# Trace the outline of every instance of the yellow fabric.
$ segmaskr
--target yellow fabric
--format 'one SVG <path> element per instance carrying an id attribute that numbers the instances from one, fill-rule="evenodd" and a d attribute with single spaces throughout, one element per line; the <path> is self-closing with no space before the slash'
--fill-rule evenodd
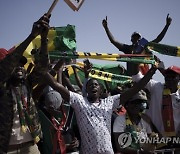
<path id="1" fill-rule="evenodd" d="M 90 77 L 103 80 L 111 82 L 113 81 L 113 76 L 117 75 L 112 73 L 107 72 L 94 69 L 93 68 L 89 74 Z M 71 66 L 72 65 L 69 65 L 65 67 L 69 68 L 68 69 L 68 74 L 70 75 L 74 74 L 74 72 Z M 84 64 L 80 62 L 79 62 L 75 64 L 79 67 L 84 67 Z M 126 79 L 127 77 L 127 81 L 128 79 L 130 83 L 132 80 L 132 79 L 130 76 L 129 78 L 126 76 L 124 76 Z M 79 71 L 78 69 L 77 72 Z M 122 74 L 122 78 L 123 76 Z M 114 80 L 116 80 L 115 78 Z"/>
<path id="2" fill-rule="evenodd" d="M 164 89 L 163 94 L 164 95 L 170 95 L 171 93 L 170 89 Z"/>
<path id="3" fill-rule="evenodd" d="M 33 63 L 33 58 L 31 54 L 32 49 L 36 49 L 40 48 L 41 44 L 41 38 L 39 34 L 29 45 L 24 52 L 23 55 L 24 56 L 26 57 L 28 61 L 26 67 L 27 67 L 29 63 Z M 50 29 L 48 33 L 48 51 L 53 51 L 55 48 L 53 39 L 54 40 L 56 36 L 57 35 L 55 30 L 54 29 Z M 19 44 L 14 47 L 16 48 Z"/>
<path id="4" fill-rule="evenodd" d="M 177 52 L 177 56 L 180 57 L 180 47 L 176 47 L 178 48 Z"/>
<path id="5" fill-rule="evenodd" d="M 34 142 L 37 143 L 40 141 L 40 138 L 41 137 L 37 136 L 34 138 Z"/>
<path id="6" fill-rule="evenodd" d="M 27 125 L 22 125 L 21 128 L 22 132 L 25 133 L 26 133 L 27 129 Z"/>

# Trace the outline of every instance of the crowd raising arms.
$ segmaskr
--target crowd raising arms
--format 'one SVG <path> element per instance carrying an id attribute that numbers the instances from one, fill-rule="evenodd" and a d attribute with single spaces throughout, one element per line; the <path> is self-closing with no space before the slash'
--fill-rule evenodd
<path id="1" fill-rule="evenodd" d="M 86 95 L 77 94 L 68 79 L 64 76 L 65 81 L 66 79 L 65 86 L 54 78 L 53 72 L 50 73 L 49 68 L 50 61 L 48 55 L 48 51 L 47 47 L 48 43 L 47 36 L 49 28 L 49 22 L 50 16 L 45 14 L 38 21 L 34 23 L 30 34 L 15 50 L 0 61 L 0 81 L 1 85 L 0 90 L 2 94 L 0 96 L 2 107 L 1 109 L 0 120 L 5 122 L 5 114 L 12 117 L 2 126 L 3 128 L 8 127 L 8 130 L 4 129 L 0 133 L 0 139 L 2 139 L 0 146 L 0 152 L 5 153 L 16 149 L 17 145 L 12 138 L 13 134 L 11 133 L 14 128 L 15 123 L 13 119 L 18 113 L 9 109 L 5 104 L 9 105 L 7 100 L 12 101 L 6 98 L 7 94 L 10 87 L 12 92 L 15 88 L 14 94 L 16 90 L 21 94 L 21 87 L 26 87 L 25 93 L 28 104 L 30 103 L 28 107 L 35 107 L 33 102 L 31 93 L 33 89 L 35 79 L 39 79 L 40 76 L 43 77 L 43 81 L 37 80 L 35 84 L 44 82 L 43 83 L 48 85 L 61 95 L 64 101 L 70 105 L 74 109 L 80 133 L 81 139 L 80 153 L 87 153 L 91 154 L 100 153 L 114 153 L 111 140 L 111 119 L 113 111 L 121 106 L 125 106 L 129 115 L 137 114 L 132 113 L 133 104 L 128 104 L 133 102 L 132 98 L 134 97 L 146 86 L 150 93 L 154 95 L 152 85 L 156 85 L 151 79 L 159 67 L 161 62 L 157 60 L 157 65 L 153 65 L 144 76 L 138 74 L 138 68 L 132 71 L 134 81 L 136 81 L 133 86 L 120 94 L 109 96 L 103 99 L 101 97 L 101 88 L 99 82 L 95 79 L 89 78 L 89 73 L 92 68 L 92 63 L 85 63 L 84 66 L 85 77 L 88 81 L 83 84 L 79 81 L 79 86 L 82 91 L 85 90 Z M 24 73 L 24 68 L 21 62 L 23 53 L 32 40 L 41 34 L 41 44 L 40 51 L 33 70 L 27 77 Z M 126 45 L 115 40 L 108 27 L 107 17 L 102 22 L 104 28 L 109 39 L 113 45 L 126 54 L 129 53 L 134 54 L 134 50 L 137 46 L 137 42 L 140 40 L 141 36 L 138 32 L 134 33 L 131 37 L 132 45 Z M 161 85 L 162 92 L 164 87 L 170 89 L 171 93 L 175 93 L 180 90 L 177 89 L 180 71 L 179 67 L 173 67 L 164 71 L 165 79 L 165 86 Z M 29 143 L 26 150 L 32 148 L 38 141 L 36 137 L 41 135 L 41 129 L 39 123 L 37 123 L 38 128 L 37 132 L 33 132 L 30 127 L 34 127 L 32 125 L 28 125 L 29 121 L 23 117 L 19 118 L 20 128 L 22 125 L 22 119 L 24 118 L 29 128 L 29 133 L 31 137 L 27 138 L 23 136 L 23 140 L 16 142 L 25 145 L 27 140 Z M 165 35 L 172 20 L 168 14 L 166 18 L 166 24 L 161 33 L 152 41 L 157 43 L 161 41 Z M 152 114 L 152 106 L 151 106 L 148 114 L 162 135 L 164 132 L 166 127 L 163 129 L 159 126 L 154 118 L 154 114 Z M 178 137 L 180 125 L 177 119 L 177 115 L 179 115 L 179 109 L 178 111 L 174 109 L 175 127 L 175 132 Z M 54 69 L 58 72 L 59 66 L 62 68 L 64 60 L 60 59 Z M 12 95 L 13 105 L 14 106 L 19 103 L 17 98 Z M 12 76 L 17 77 L 16 83 L 9 82 Z M 135 152 L 140 151 L 129 149 L 120 150 L 125 153 L 129 150 Z M 36 109 L 34 109 L 37 121 L 39 121 Z M 175 80 L 173 83 L 169 81 L 173 76 Z M 8 87 L 3 84 L 6 82 L 11 85 Z M 73 68 L 77 79 L 78 77 L 75 68 Z M 147 153 L 148 151 L 142 150 L 141 152 Z M 40 153 L 39 152 L 36 146 L 36 153 Z M 40 97 L 34 95 L 35 99 Z M 30 83 L 28 86 L 23 83 Z M 62 70 L 60 71 L 60 77 L 62 74 Z M 30 91 L 26 90 L 30 88 L 32 89 Z M 20 103 L 24 102 L 23 98 Z M 5 65 L 7 69 L 3 69 Z M 67 85 L 69 85 L 69 89 L 67 89 Z M 160 109 L 156 112 L 160 113 Z M 27 112 L 31 115 L 33 113 Z M 164 121 L 163 117 L 160 115 L 162 117 L 162 121 Z M 40 92 L 39 89 L 36 91 Z M 132 119 L 132 116 L 129 118 Z M 28 82 L 24 81 L 28 80 Z M 17 146 L 21 148 L 23 147 Z"/>

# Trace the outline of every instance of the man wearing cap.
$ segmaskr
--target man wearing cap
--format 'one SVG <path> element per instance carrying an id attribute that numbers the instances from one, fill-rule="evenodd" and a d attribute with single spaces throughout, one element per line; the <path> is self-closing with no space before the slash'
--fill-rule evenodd
<path id="1" fill-rule="evenodd" d="M 180 136 L 180 117 L 179 119 L 180 113 L 180 93 L 179 84 L 178 86 L 180 79 L 180 67 L 176 66 L 172 66 L 164 70 L 163 75 L 164 75 L 165 83 L 162 83 L 151 79 L 146 86 L 146 88 L 150 91 L 151 97 L 149 101 L 149 108 L 146 113 L 150 116 L 153 122 L 159 131 L 162 135 L 171 137 L 172 136 Z M 133 76 L 133 80 L 137 82 L 138 81 L 144 76 L 139 72 L 139 73 Z"/>
<path id="2" fill-rule="evenodd" d="M 110 31 L 108 27 L 107 16 L 106 19 L 103 20 L 102 23 L 103 26 L 109 39 L 111 43 L 121 51 L 126 54 L 136 54 L 136 51 L 135 51 L 138 46 L 138 42 L 141 38 L 141 34 L 137 32 L 134 32 L 131 36 L 131 40 L 132 44 L 130 45 L 124 44 L 116 40 L 115 39 L 111 32 Z M 169 26 L 170 26 L 172 20 L 170 16 L 169 18 L 169 13 L 166 18 L 166 24 L 162 31 L 161 32 L 157 37 L 156 39 L 152 40 L 152 42 L 158 43 L 162 40 L 165 35 L 167 31 Z M 131 75 L 133 74 L 131 74 L 131 70 L 133 70 L 133 65 L 130 64 L 132 63 L 127 63 L 127 67 L 128 75 L 132 76 Z"/>
<path id="3" fill-rule="evenodd" d="M 45 14 L 36 22 L 33 25 L 32 31 L 25 41 L 24 41 L 11 53 L 6 55 L 0 62 L 0 123 L 1 121 L 0 128 L 0 153 L 3 154 L 7 153 L 10 154 L 15 154 L 19 153 L 28 154 L 38 154 L 40 153 L 36 144 L 39 140 L 41 135 L 41 128 L 34 100 L 32 98 L 32 84 L 35 80 L 39 74 L 39 71 L 42 71 L 44 65 L 40 63 L 36 65 L 33 71 L 27 76 L 24 66 L 26 64 L 27 60 L 22 54 L 29 44 L 37 35 L 41 34 L 41 45 L 46 46 L 47 42 L 47 36 L 49 28 L 49 18 Z M 46 56 L 43 52 L 43 47 L 40 52 L 42 56 L 39 56 L 39 62 L 46 61 L 45 56 Z"/>
<path id="4" fill-rule="evenodd" d="M 66 121 L 66 112 L 64 106 L 61 105 L 63 101 L 62 97 L 61 97 L 60 93 L 52 89 L 46 93 L 41 96 L 43 96 L 40 103 L 44 102 L 44 105 L 39 112 L 42 128 L 43 133 L 42 152 L 44 154 L 53 154 L 58 153 L 63 154 L 68 153 L 70 154 L 71 152 L 75 154 L 75 151 L 78 151 L 79 142 L 78 141 L 74 134 L 73 130 L 68 129 L 70 130 L 66 133 L 63 129 L 65 125 Z"/>
<path id="5" fill-rule="evenodd" d="M 64 121 L 62 112 L 60 111 L 60 107 L 63 101 L 61 95 L 50 87 L 46 87 L 44 90 L 44 94 L 42 95 L 40 101 L 39 99 L 40 105 L 40 109 L 39 114 L 41 122 L 43 135 L 41 149 L 41 153 L 46 154 L 54 154 L 58 151 L 57 150 L 62 154 L 64 153 L 66 149 L 65 148 L 64 140 L 62 136 L 62 129 Z M 49 89 L 49 91 L 46 90 Z M 61 116 L 62 114 L 62 117 L 59 116 Z"/>
<path id="6" fill-rule="evenodd" d="M 146 153 L 146 154 L 150 151 L 148 150 L 153 150 L 154 147 L 150 147 L 150 145 L 148 145 L 148 146 L 153 149 L 146 148 L 148 147 L 143 144 L 137 143 L 135 142 L 138 137 L 141 141 L 143 139 L 145 140 L 151 135 L 153 130 L 150 122 L 149 117 L 148 117 L 142 113 L 147 107 L 147 99 L 146 92 L 142 90 L 141 90 L 128 101 L 126 102 L 125 107 L 127 111 L 125 115 L 119 115 L 115 120 L 113 126 L 113 132 L 116 146 L 116 150 L 119 151 L 130 154 L 131 153 L 136 153 L 141 150 L 141 153 Z M 132 143 L 126 147 L 122 148 L 122 142 L 118 141 L 119 136 L 123 134 L 124 133 L 130 133 L 132 138 Z"/>

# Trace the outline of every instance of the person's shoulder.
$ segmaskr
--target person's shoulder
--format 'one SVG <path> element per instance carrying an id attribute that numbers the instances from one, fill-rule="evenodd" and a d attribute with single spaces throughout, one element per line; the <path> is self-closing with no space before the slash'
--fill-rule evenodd
<path id="1" fill-rule="evenodd" d="M 83 96 L 78 93 L 71 91 L 69 91 L 70 95 L 81 96 Z"/>
<path id="2" fill-rule="evenodd" d="M 116 121 L 125 121 L 126 117 L 126 115 L 124 114 L 120 114 L 122 115 L 118 115 L 115 120 Z"/>
<path id="3" fill-rule="evenodd" d="M 71 99 L 72 98 L 82 98 L 84 97 L 80 94 L 75 92 L 69 91 Z"/>
<path id="4" fill-rule="evenodd" d="M 180 95 L 180 89 L 179 87 L 176 93 L 178 94 L 176 95 Z"/>
<path id="5" fill-rule="evenodd" d="M 110 99 L 115 98 L 120 98 L 120 95 L 122 94 L 117 94 L 115 95 L 109 96 L 106 98 L 112 98 Z"/>
<path id="6" fill-rule="evenodd" d="M 156 88 L 163 88 L 164 87 L 164 83 L 161 82 L 153 79 L 150 80 L 152 86 Z"/>
<path id="7" fill-rule="evenodd" d="M 122 44 L 122 48 L 118 50 L 122 51 L 126 54 L 130 54 L 132 50 L 132 45 L 124 44 Z"/>
<path id="8" fill-rule="evenodd" d="M 126 124 L 126 120 L 125 115 L 118 115 L 115 119 L 113 125 L 113 132 L 124 132 L 124 131 Z"/>
<path id="9" fill-rule="evenodd" d="M 150 117 L 146 114 L 144 113 L 141 114 L 141 119 L 147 122 L 148 123 L 152 122 L 151 121 Z"/>

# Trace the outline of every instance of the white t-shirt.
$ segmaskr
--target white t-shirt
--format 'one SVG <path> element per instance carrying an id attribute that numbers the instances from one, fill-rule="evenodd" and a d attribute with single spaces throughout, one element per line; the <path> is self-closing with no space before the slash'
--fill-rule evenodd
<path id="1" fill-rule="evenodd" d="M 145 121 L 141 118 L 140 122 L 138 124 L 138 128 L 141 130 L 136 132 L 137 136 L 138 139 L 141 140 L 146 140 L 148 138 L 148 134 L 151 134 L 152 132 L 150 125 Z M 126 126 L 126 115 L 119 115 L 115 120 L 113 126 L 113 131 L 114 133 L 118 133 L 125 132 Z M 140 143 L 140 145 L 142 148 L 146 145 L 144 143 Z"/>
<path id="2" fill-rule="evenodd" d="M 113 132 L 124 132 L 126 128 L 126 115 L 121 115 L 117 116 L 114 122 L 113 127 Z M 145 121 L 141 118 L 140 123 L 139 121 L 138 128 L 142 129 L 141 130 L 141 132 L 137 132 L 137 135 L 142 135 L 137 137 L 147 137 L 147 134 L 151 134 L 152 132 L 150 125 Z"/>
<path id="3" fill-rule="evenodd" d="M 111 96 L 104 99 L 101 99 L 99 103 L 90 103 L 87 99 L 87 98 L 83 96 L 73 92 L 70 92 L 70 105 L 74 108 L 78 125 L 80 131 L 81 139 L 81 146 L 80 153 L 85 154 L 112 154 L 114 153 L 112 148 L 111 139 L 111 120 L 113 109 L 118 108 L 119 106 L 120 99 L 120 95 Z"/>
<path id="4" fill-rule="evenodd" d="M 152 121 L 160 132 L 160 133 L 164 134 L 164 129 L 162 117 L 161 111 L 162 105 L 162 99 L 164 87 L 164 84 L 161 83 L 154 80 L 151 80 L 147 83 L 146 88 L 150 91 L 151 97 L 151 98 L 149 101 L 149 108 L 146 112 L 151 118 Z M 179 119 L 180 113 L 180 88 L 176 93 L 172 93 L 171 95 L 173 110 L 173 114 L 175 129 L 175 130 L 177 134 L 179 130 L 180 132 L 180 117 Z M 138 74 L 133 76 L 133 81 L 139 81 L 142 77 L 143 79 L 143 75 L 139 72 Z"/>

